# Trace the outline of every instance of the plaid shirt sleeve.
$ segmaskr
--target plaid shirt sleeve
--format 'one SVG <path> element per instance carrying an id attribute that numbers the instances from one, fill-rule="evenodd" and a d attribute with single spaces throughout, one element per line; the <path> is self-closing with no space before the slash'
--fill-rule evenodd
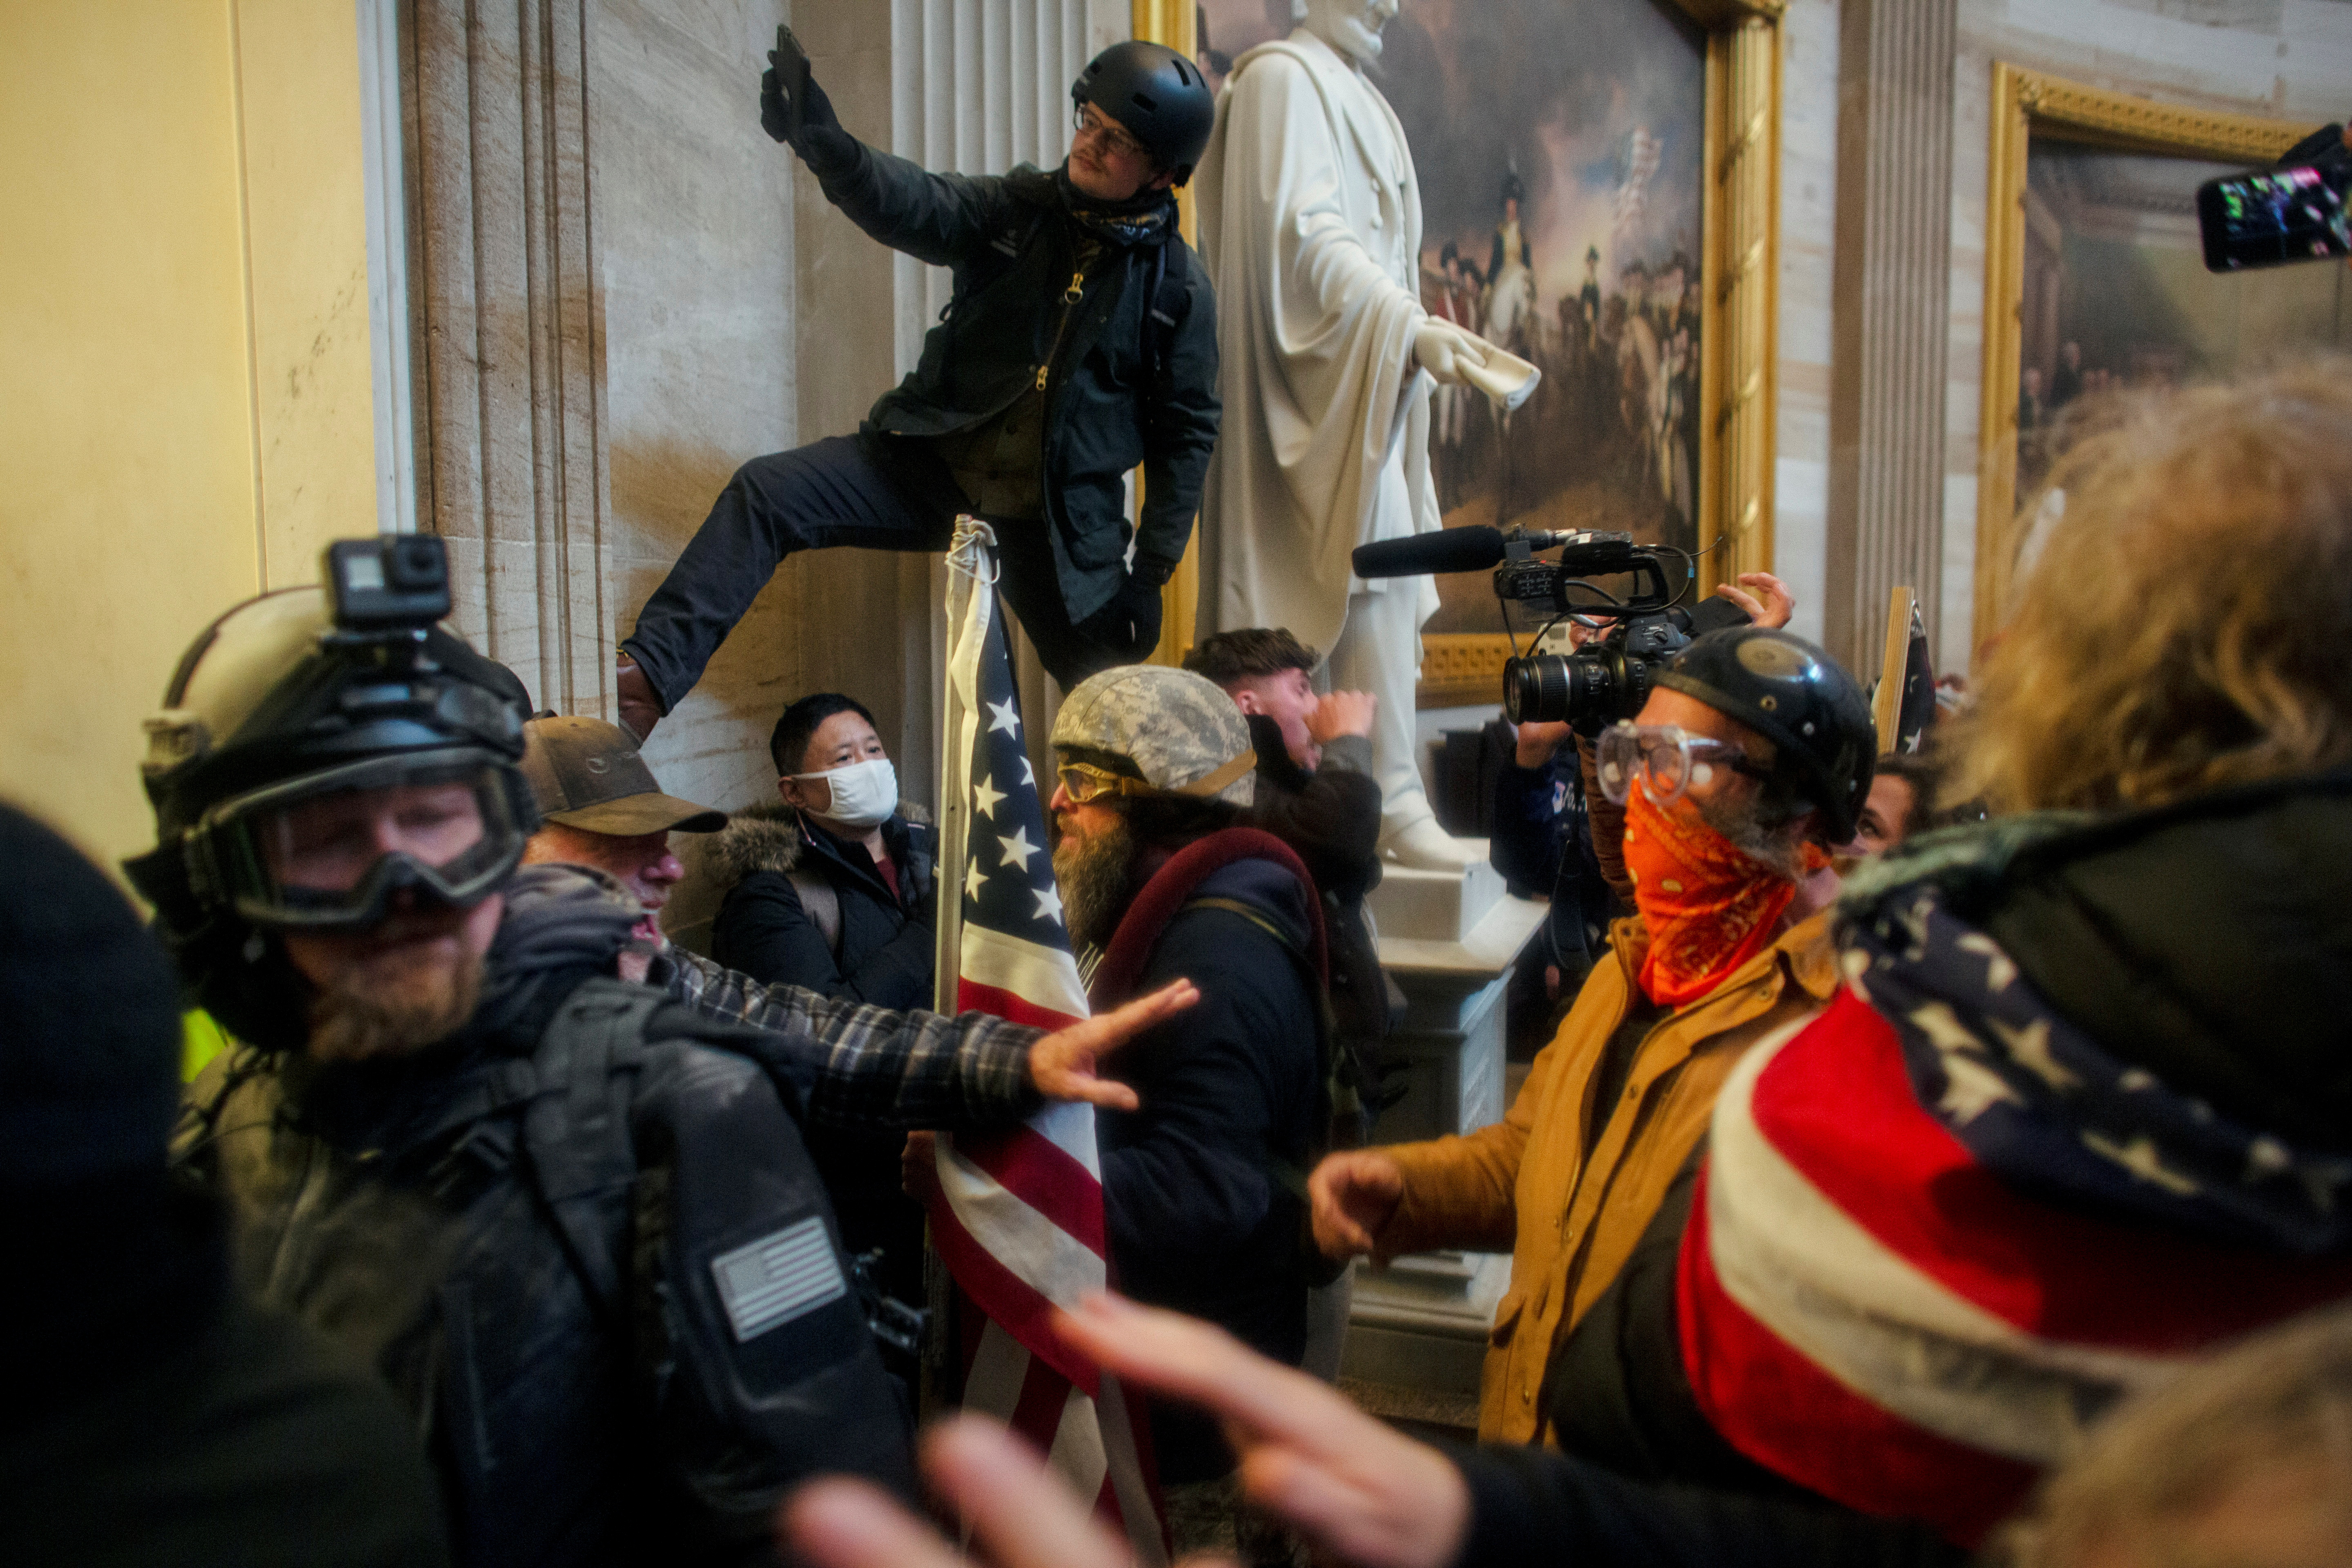
<path id="1" fill-rule="evenodd" d="M 769 1034 L 809 1081 L 808 1115 L 817 1123 L 853 1127 L 973 1129 L 1017 1123 L 1043 1103 L 1029 1075 L 1029 1048 L 1045 1031 L 971 1011 L 953 1017 L 919 1010 L 902 1012 L 833 998 L 802 986 L 766 984 L 674 946 L 665 947 L 647 978 L 689 1009 L 713 1020 L 749 1025 Z"/>

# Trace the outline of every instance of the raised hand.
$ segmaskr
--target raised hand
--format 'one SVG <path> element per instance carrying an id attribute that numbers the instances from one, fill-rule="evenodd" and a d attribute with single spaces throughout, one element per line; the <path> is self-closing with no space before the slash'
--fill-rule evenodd
<path id="1" fill-rule="evenodd" d="M 1318 1164 L 1307 1179 L 1312 1231 L 1318 1249 L 1334 1262 L 1377 1251 L 1379 1236 L 1401 1203 L 1403 1183 L 1402 1171 L 1391 1158 L 1375 1150 L 1350 1150 L 1330 1153 Z"/>
<path id="2" fill-rule="evenodd" d="M 1334 691 L 1322 695 L 1305 721 L 1309 738 L 1319 747 L 1342 735 L 1370 736 L 1379 700 L 1371 693 L 1360 691 Z"/>
<path id="3" fill-rule="evenodd" d="M 1441 1454 L 1366 1415 L 1329 1385 L 1255 1353 L 1211 1324 L 1099 1293 L 1083 1299 L 1076 1313 L 1056 1313 L 1055 1330 L 1065 1340 L 1129 1384 L 1201 1406 L 1218 1417 L 1238 1457 L 1244 1494 L 1306 1538 L 1318 1553 L 1361 1568 L 1449 1568 L 1463 1550 L 1471 1520 L 1471 1496 L 1461 1472 Z M 827 1568 L 868 1568 L 841 1563 Z"/>
<path id="4" fill-rule="evenodd" d="M 1092 1517 L 1091 1510 L 1018 1438 L 993 1423 L 965 1415 L 933 1426 L 920 1447 L 920 1468 L 932 1491 L 971 1526 L 984 1561 L 1000 1568 L 1135 1568 L 1129 1549 Z M 808 1483 L 789 1496 L 779 1514 L 778 1532 L 787 1558 L 822 1568 L 970 1568 L 969 1561 L 932 1528 L 869 1482 L 832 1476 Z"/>
<path id="5" fill-rule="evenodd" d="M 1716 594 L 1733 602 L 1748 613 L 1753 624 L 1772 629 L 1787 626 L 1795 607 L 1792 595 L 1782 581 L 1769 573 L 1759 572 L 1741 574 L 1737 580 L 1738 586 L 1729 584 L 1717 584 Z"/>
<path id="6" fill-rule="evenodd" d="M 1132 1088 L 1097 1075 L 1098 1061 L 1139 1033 L 1198 1003 L 1200 994 L 1189 980 L 1180 979 L 1118 1007 L 1040 1038 L 1033 1045 L 1029 1060 L 1032 1080 L 1040 1094 L 1048 1100 L 1083 1101 L 1107 1109 L 1133 1111 L 1141 1103 Z"/>

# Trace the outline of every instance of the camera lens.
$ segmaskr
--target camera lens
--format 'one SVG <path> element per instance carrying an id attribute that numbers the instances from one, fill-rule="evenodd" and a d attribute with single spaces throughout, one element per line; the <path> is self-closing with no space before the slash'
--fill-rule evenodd
<path id="1" fill-rule="evenodd" d="M 1612 708 L 1616 660 L 1602 651 L 1584 651 L 1570 656 L 1544 655 L 1515 658 L 1506 662 L 1504 702 L 1507 716 L 1515 723 L 1566 721 L 1591 730 L 1617 716 Z"/>

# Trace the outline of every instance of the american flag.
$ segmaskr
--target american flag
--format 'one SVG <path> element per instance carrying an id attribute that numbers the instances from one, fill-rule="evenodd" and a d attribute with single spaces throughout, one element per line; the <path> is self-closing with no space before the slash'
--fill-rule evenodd
<path id="1" fill-rule="evenodd" d="M 2019 1024 L 2028 981 L 1982 932 L 1952 931 L 1945 969 L 1968 962 L 1985 974 L 1977 1001 L 1906 997 L 1850 947 L 1846 986 L 1824 1013 L 1751 1048 L 1722 1089 L 1678 1266 L 1675 1311 L 1684 1366 L 1700 1410 L 1732 1447 L 1778 1474 L 1859 1511 L 1927 1521 L 1955 1542 L 1971 1546 L 2022 1500 L 2040 1471 L 2078 1449 L 2087 1425 L 2122 1396 L 2154 1388 L 2232 1338 L 2352 1294 L 2352 1259 L 2294 1250 L 2336 1205 L 2308 1201 L 2302 1180 L 2321 1173 L 2282 1147 L 2264 1162 L 2253 1139 L 2225 1162 L 2216 1116 L 2156 1103 L 2165 1093 L 2146 1072 L 2105 1072 L 2053 1014 Z M 2281 1228 L 2297 1208 L 2306 1229 Z"/>
<path id="2" fill-rule="evenodd" d="M 982 1325 L 966 1339 L 965 1406 L 1001 1418 L 1046 1453 L 1053 1467 L 1127 1535 L 1139 1564 L 1158 1568 L 1168 1561 L 1165 1538 L 1144 1459 L 1149 1447 L 1140 1400 L 1129 1405 L 1116 1381 L 1063 1346 L 1050 1330 L 1051 1310 L 1108 1283 L 1103 1196 L 1092 1108 L 1080 1104 L 1052 1105 L 1010 1132 L 936 1139 L 940 1196 L 930 1206 L 932 1241 Z M 950 554 L 952 643 L 949 664 L 940 886 L 960 892 L 941 904 L 940 1010 L 979 1010 L 1051 1029 L 1088 1015 L 1052 868 L 1040 791 L 1025 746 L 1005 630 L 994 601 L 992 532 L 970 518 L 961 523 Z"/>

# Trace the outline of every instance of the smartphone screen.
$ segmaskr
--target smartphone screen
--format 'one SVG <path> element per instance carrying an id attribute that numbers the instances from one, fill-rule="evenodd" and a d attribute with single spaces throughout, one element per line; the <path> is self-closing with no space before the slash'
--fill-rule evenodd
<path id="1" fill-rule="evenodd" d="M 2352 187 L 2352 159 L 2338 159 L 2324 164 L 2301 164 L 2209 180 L 2198 188 L 2197 203 L 2206 265 L 2210 271 L 2221 272 L 2352 254 L 2352 222 L 2347 222 L 2347 194 Z"/>

